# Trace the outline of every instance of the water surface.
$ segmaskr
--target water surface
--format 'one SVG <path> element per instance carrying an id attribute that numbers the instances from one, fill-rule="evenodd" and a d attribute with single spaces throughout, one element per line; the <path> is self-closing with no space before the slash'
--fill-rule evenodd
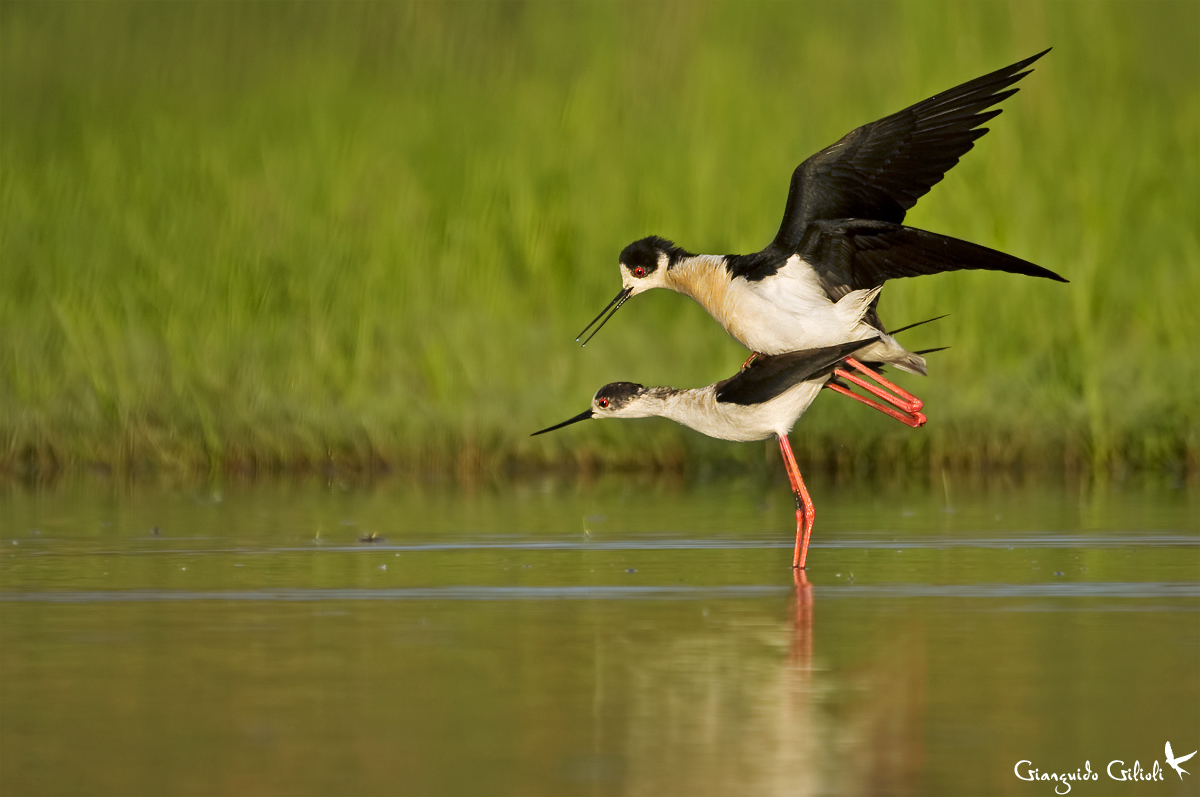
<path id="1" fill-rule="evenodd" d="M 1087 488 L 1037 480 L 935 480 L 934 484 L 809 481 L 819 514 L 807 574 L 795 579 L 790 568 L 792 500 L 782 481 L 749 478 L 687 483 L 631 475 L 584 482 L 544 479 L 465 488 L 435 481 L 280 482 L 199 487 L 92 480 L 35 490 L 8 484 L 0 495 L 0 794 L 589 794 L 1053 794 L 1054 784 L 1021 782 L 1013 771 L 1021 759 L 1046 772 L 1074 772 L 1088 761 L 1101 779 L 1074 785 L 1071 794 L 1196 794 L 1196 783 L 1167 770 L 1163 781 L 1117 784 L 1102 771 L 1112 759 L 1161 765 L 1166 740 L 1183 755 L 1200 745 L 1200 508 L 1195 491 L 1157 476 Z"/>

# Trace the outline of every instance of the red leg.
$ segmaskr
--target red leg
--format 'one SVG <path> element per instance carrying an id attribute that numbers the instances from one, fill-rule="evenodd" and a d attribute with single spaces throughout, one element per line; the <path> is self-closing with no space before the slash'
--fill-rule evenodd
<path id="1" fill-rule="evenodd" d="M 883 403 L 855 393 L 844 386 L 830 382 L 824 386 L 887 414 L 912 427 L 918 427 L 926 424 L 926 416 L 920 412 L 924 402 L 865 366 L 854 358 L 847 358 L 844 364 L 859 371 L 877 382 L 882 388 L 872 384 L 842 368 L 834 369 L 835 376 L 858 386 L 896 408 L 892 409 Z"/>
<path id="2" fill-rule="evenodd" d="M 845 360 L 845 364 L 859 371 L 882 386 L 883 389 L 875 387 L 839 369 L 838 375 L 851 381 L 897 407 L 911 413 L 915 413 L 922 409 L 923 402 L 919 399 L 883 377 L 852 357 Z"/>
<path id="3" fill-rule="evenodd" d="M 747 367 L 756 359 L 761 356 L 758 352 L 753 352 L 745 361 L 742 365 L 740 370 L 743 370 Z"/>
<path id="4" fill-rule="evenodd" d="M 805 565 L 808 545 L 815 518 L 815 509 L 801 476 L 786 435 L 779 435 L 778 438 L 785 467 L 788 473 L 796 503 L 797 532 L 794 553 L 793 568 L 803 569 Z"/>
<path id="5" fill-rule="evenodd" d="M 922 426 L 926 423 L 927 419 L 925 415 L 919 412 L 909 413 L 889 407 L 853 392 L 847 388 L 831 382 L 823 386 L 880 411 L 914 428 Z"/>

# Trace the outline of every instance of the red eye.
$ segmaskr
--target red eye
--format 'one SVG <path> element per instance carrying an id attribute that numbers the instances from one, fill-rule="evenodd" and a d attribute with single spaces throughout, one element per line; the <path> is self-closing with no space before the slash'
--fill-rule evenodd
<path id="1" fill-rule="evenodd" d="M 597 400 L 597 404 L 601 409 L 609 407 L 609 401 L 604 398 Z"/>
<path id="2" fill-rule="evenodd" d="M 634 276 L 639 277 L 644 277 L 646 273 L 644 267 L 636 267 L 633 271 Z"/>

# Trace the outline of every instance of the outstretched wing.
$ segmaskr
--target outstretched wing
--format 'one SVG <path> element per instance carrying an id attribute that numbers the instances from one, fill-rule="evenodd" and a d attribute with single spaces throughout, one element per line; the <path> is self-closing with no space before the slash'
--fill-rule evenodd
<path id="1" fill-rule="evenodd" d="M 736 375 L 717 384 L 715 393 L 717 402 L 741 405 L 751 405 L 764 403 L 780 395 L 799 383 L 831 371 L 838 363 L 858 350 L 874 342 L 878 337 L 865 339 L 826 347 L 798 351 L 777 355 L 760 355 L 748 366 Z"/>
<path id="2" fill-rule="evenodd" d="M 811 225 L 798 248 L 798 255 L 816 270 L 822 286 L 834 302 L 852 290 L 877 287 L 889 279 L 961 270 L 991 270 L 1045 278 L 1067 282 L 1063 277 L 1043 267 L 989 248 L 951 237 L 893 223 L 867 220 L 843 219 L 835 221 L 819 221 Z"/>
<path id="3" fill-rule="evenodd" d="M 1197 751 L 1194 751 L 1188 755 L 1177 758 L 1174 755 L 1169 741 L 1167 741 L 1165 745 L 1165 758 L 1173 767 L 1184 762 L 1195 756 Z"/>
<path id="4" fill-rule="evenodd" d="M 900 223 L 909 209 L 942 178 L 988 129 L 979 126 L 1002 112 L 985 110 L 1017 92 L 1007 88 L 1030 72 L 1021 71 L 1044 55 L 1046 51 L 946 91 L 882 119 L 855 129 L 836 143 L 805 160 L 793 173 L 782 225 L 770 248 L 789 253 L 795 251 L 808 225 L 815 220 L 849 218 L 873 219 Z"/>

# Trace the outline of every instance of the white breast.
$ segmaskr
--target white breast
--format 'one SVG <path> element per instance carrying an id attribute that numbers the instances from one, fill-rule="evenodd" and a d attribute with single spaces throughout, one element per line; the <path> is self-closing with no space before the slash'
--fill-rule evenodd
<path id="1" fill-rule="evenodd" d="M 738 277 L 731 282 L 728 318 L 720 319 L 730 333 L 750 350 L 766 354 L 777 354 L 841 343 L 871 334 L 869 328 L 840 314 L 820 284 L 814 271 L 797 255 L 793 255 L 779 272 L 754 283 Z"/>

